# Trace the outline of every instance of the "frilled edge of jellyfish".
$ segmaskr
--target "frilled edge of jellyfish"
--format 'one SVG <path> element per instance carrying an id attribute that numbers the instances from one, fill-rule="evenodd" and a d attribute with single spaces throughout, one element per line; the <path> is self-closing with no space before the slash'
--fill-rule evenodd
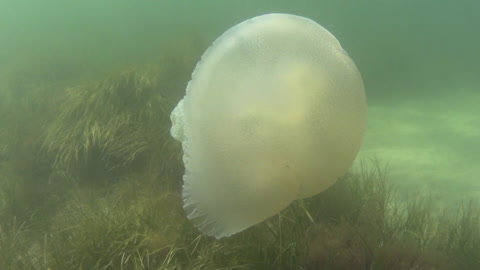
<path id="1" fill-rule="evenodd" d="M 192 191 L 192 180 L 190 164 L 189 144 L 189 140 L 185 133 L 185 121 L 184 100 L 182 99 L 173 110 L 170 117 L 171 118 L 172 126 L 170 132 L 173 138 L 182 143 L 183 153 L 183 157 L 182 157 L 185 168 L 185 172 L 183 178 L 184 181 L 182 194 L 183 202 L 183 207 L 188 218 L 198 230 L 207 235 L 212 236 L 218 239 L 220 238 L 227 237 L 235 233 L 234 231 L 228 231 L 214 219 L 209 214 L 209 213 L 199 206 L 197 201 L 193 198 Z"/>
<path id="2" fill-rule="evenodd" d="M 192 194 L 191 178 L 187 172 L 184 176 L 184 182 L 182 194 L 184 206 L 183 207 L 186 213 L 188 219 L 193 223 L 194 227 L 204 234 L 214 237 L 217 239 L 230 236 L 238 232 L 226 230 L 226 227 L 221 225 L 214 219 L 210 216 L 208 212 L 198 205 L 198 203 L 193 199 Z"/>
<path id="3" fill-rule="evenodd" d="M 184 101 L 182 98 L 172 112 L 170 116 L 171 122 L 172 122 L 172 126 L 170 130 L 170 132 L 173 138 L 182 143 L 185 139 L 185 135 L 184 128 L 185 124 L 184 121 Z"/>

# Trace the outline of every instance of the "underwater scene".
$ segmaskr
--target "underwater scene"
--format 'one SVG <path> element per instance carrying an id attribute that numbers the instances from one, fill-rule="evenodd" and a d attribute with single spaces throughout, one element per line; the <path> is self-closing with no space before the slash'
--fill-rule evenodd
<path id="1" fill-rule="evenodd" d="M 480 0 L 315 0 L 89 1 L 48 1 L 0 1 L 0 269 L 85 270 L 191 269 L 414 270 L 480 270 L 480 15 Z"/>

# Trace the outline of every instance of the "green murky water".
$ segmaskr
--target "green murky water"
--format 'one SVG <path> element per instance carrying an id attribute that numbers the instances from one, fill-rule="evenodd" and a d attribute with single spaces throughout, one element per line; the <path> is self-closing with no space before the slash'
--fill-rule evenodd
<path id="1" fill-rule="evenodd" d="M 47 269 L 52 258 L 45 255 L 48 236 L 42 228 L 51 228 L 73 190 L 86 188 L 68 184 L 73 181 L 101 183 L 101 188 L 109 190 L 110 184 L 123 176 L 154 179 L 171 178 L 169 189 L 176 190 L 181 183 L 180 150 L 177 145 L 168 149 L 168 112 L 183 94 L 189 75 L 200 55 L 214 39 L 230 27 L 253 16 L 275 12 L 290 13 L 311 18 L 332 32 L 354 60 L 364 79 L 369 107 L 368 126 L 359 158 L 376 158 L 382 167 L 388 165 L 387 181 L 395 186 L 402 198 L 409 199 L 412 194 L 429 194 L 436 205 L 447 207 L 466 199 L 478 199 L 480 195 L 480 37 L 478 31 L 480 24 L 480 2 L 474 0 L 337 1 L 87 1 L 71 4 L 66 1 L 0 1 L 0 173 L 3 189 L 0 195 L 0 236 L 12 227 L 12 218 L 43 232 L 26 237 L 37 244 L 30 248 L 18 245 L 25 257 L 38 258 L 35 262 L 21 267 L 14 263 L 18 258 L 3 264 L 15 269 Z M 133 98 L 128 93 L 103 112 L 101 104 L 88 103 L 88 95 L 80 99 L 99 111 L 91 114 L 107 117 L 98 123 L 98 130 L 80 122 L 90 113 L 77 111 L 74 102 L 70 103 L 73 117 L 69 120 L 55 118 L 65 112 L 61 104 L 70 97 L 64 89 L 83 89 L 95 97 L 97 84 L 92 82 L 109 78 L 111 72 L 128 69 L 142 69 L 160 64 L 160 68 L 114 77 L 128 87 L 131 83 L 140 87 L 150 101 L 139 98 L 138 103 L 124 105 L 123 101 Z M 128 130 L 141 130 L 130 139 L 123 134 L 116 133 L 111 141 L 104 138 L 111 135 L 101 127 L 111 125 L 115 132 L 120 132 L 108 119 L 112 114 L 129 123 Z M 88 131 L 72 135 L 52 135 L 52 123 Z M 158 89 L 169 100 L 165 103 L 150 89 Z M 148 162 L 169 161 L 156 169 Z M 151 134 L 150 121 L 157 121 L 159 127 Z M 62 161 L 76 163 L 71 170 L 70 163 L 60 170 Z M 151 268 L 145 266 L 134 269 L 161 269 L 158 265 Z M 147 123 L 136 126 L 131 123 L 143 120 Z M 84 141 L 85 138 L 98 138 L 98 142 Z M 108 100 L 108 93 L 101 97 L 100 102 Z M 155 110 L 162 111 L 162 116 L 154 116 Z M 96 143 L 107 145 L 96 149 Z M 163 75 L 147 77 L 156 72 Z M 93 151 L 84 150 L 91 144 Z"/>

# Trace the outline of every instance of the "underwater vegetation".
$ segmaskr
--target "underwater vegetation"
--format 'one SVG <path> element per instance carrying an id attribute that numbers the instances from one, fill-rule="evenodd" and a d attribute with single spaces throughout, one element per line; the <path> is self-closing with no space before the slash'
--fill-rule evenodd
<path id="1" fill-rule="evenodd" d="M 185 57 L 173 60 L 169 58 L 172 54 L 166 51 L 159 61 L 166 61 L 173 64 L 165 66 L 152 65 L 141 68 L 124 69 L 106 74 L 103 78 L 86 82 L 77 86 L 66 88 L 56 117 L 46 130 L 43 147 L 54 159 L 54 166 L 57 170 L 83 172 L 86 166 L 90 166 L 88 171 L 92 172 L 91 164 L 101 166 L 96 171 L 111 171 L 117 168 L 133 167 L 148 163 L 150 155 L 161 154 L 171 146 L 169 134 L 169 113 L 173 108 L 174 104 L 170 98 L 183 88 L 188 75 L 188 70 L 195 62 L 192 58 L 189 63 L 184 63 Z M 176 156 L 162 155 L 162 157 L 171 158 Z"/>
<path id="2" fill-rule="evenodd" d="M 397 201 L 394 187 L 388 183 L 388 172 L 379 161 L 365 161 L 358 171 L 351 171 L 325 191 L 313 197 L 296 201 L 276 215 L 228 238 L 219 240 L 199 233 L 187 218 L 182 208 L 181 188 L 183 171 L 180 143 L 170 137 L 169 113 L 181 98 L 191 73 L 205 46 L 197 41 L 176 39 L 176 46 L 163 48 L 155 62 L 144 65 L 127 66 L 81 78 L 29 83 L 27 78 L 17 77 L 14 83 L 2 82 L 0 95 L 10 95 L 11 101 L 0 109 L 0 269 L 291 269 L 480 269 L 480 210 L 476 202 L 469 202 L 443 210 L 433 209 L 429 196 L 414 195 L 407 201 Z M 23 92 L 16 97 L 12 92 L 21 84 Z"/>

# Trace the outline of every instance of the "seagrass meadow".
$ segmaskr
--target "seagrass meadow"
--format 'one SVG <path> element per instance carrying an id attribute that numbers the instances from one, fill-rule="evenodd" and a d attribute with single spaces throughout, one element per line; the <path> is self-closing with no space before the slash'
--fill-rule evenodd
<path id="1" fill-rule="evenodd" d="M 480 125 L 478 68 L 480 39 L 472 33 L 480 24 L 474 10 L 480 7 L 476 1 L 402 1 L 345 1 L 341 3 L 322 1 L 209 1 L 166 3 L 78 3 L 0 3 L 0 181 L 0 270 L 40 270 L 94 269 L 111 270 L 224 269 L 423 270 L 480 269 L 480 206 L 479 199 Z M 276 215 L 235 235 L 218 240 L 200 233 L 187 218 L 183 208 L 182 189 L 184 169 L 181 144 L 170 136 L 170 113 L 183 96 L 196 64 L 215 38 L 231 26 L 253 16 L 272 12 L 285 12 L 310 17 L 334 33 L 355 61 L 364 80 L 369 108 L 368 125 L 362 148 L 351 170 L 323 193 L 293 203 Z"/>

